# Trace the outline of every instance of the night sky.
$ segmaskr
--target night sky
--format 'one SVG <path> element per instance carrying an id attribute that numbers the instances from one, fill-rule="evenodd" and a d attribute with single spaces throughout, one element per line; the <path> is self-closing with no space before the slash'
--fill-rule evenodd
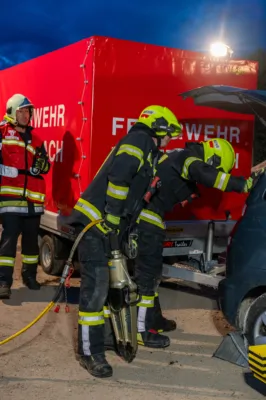
<path id="1" fill-rule="evenodd" d="M 211 42 L 218 40 L 223 40 L 234 49 L 234 57 L 247 57 L 259 48 L 266 49 L 266 0 L 166 0 L 162 1 L 154 0 L 135 0 L 126 2 L 121 0 L 79 0 L 73 1 L 67 0 L 25 1 L 13 0 L 10 4 L 6 2 L 1 3 L 0 44 L 0 70 L 7 67 L 94 35 L 108 36 L 160 45 L 199 51 L 208 49 Z"/>

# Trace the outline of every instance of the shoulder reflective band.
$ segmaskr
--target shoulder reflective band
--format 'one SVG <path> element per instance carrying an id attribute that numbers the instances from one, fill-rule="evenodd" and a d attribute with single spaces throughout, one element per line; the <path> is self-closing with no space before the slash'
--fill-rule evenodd
<path id="1" fill-rule="evenodd" d="M 199 158 L 195 157 L 188 157 L 185 161 L 183 166 L 181 175 L 183 178 L 188 180 L 189 178 L 189 168 L 191 164 L 195 161 L 203 161 Z"/>
<path id="2" fill-rule="evenodd" d="M 136 157 L 140 162 L 138 170 L 140 169 L 144 162 L 143 161 L 143 155 L 144 157 L 143 151 L 139 148 L 135 146 L 127 144 L 124 144 L 120 146 L 116 154 L 116 156 L 117 156 L 124 153 L 128 154 L 128 155 Z"/>

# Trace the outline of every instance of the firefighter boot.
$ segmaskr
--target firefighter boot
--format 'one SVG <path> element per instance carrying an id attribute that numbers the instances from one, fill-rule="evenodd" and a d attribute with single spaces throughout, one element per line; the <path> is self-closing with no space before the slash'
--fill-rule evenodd
<path id="1" fill-rule="evenodd" d="M 88 356 L 80 356 L 79 362 L 82 367 L 88 370 L 88 371 L 92 376 L 100 378 L 104 378 L 111 377 L 113 373 L 112 367 L 110 365 L 107 361 L 104 354 L 96 354 L 98 355 Z"/>
<path id="2" fill-rule="evenodd" d="M 11 291 L 10 287 L 6 282 L 2 281 L 0 281 L 0 300 L 5 299 L 9 299 L 11 295 Z"/>
<path id="3" fill-rule="evenodd" d="M 153 321 L 151 325 L 152 329 L 160 333 L 162 332 L 166 332 L 173 331 L 176 329 L 176 323 L 174 320 L 170 320 L 166 318 L 162 315 L 162 311 L 161 308 L 158 294 L 156 293 L 154 301 L 154 317 Z"/>
<path id="4" fill-rule="evenodd" d="M 170 344 L 170 340 L 167 336 L 159 334 L 158 332 L 151 330 L 143 332 L 138 332 L 137 336 L 138 344 L 144 346 L 144 347 L 155 348 L 164 348 L 169 346 Z"/>
<path id="5" fill-rule="evenodd" d="M 23 262 L 22 270 L 22 274 L 21 272 L 23 283 L 31 290 L 40 290 L 41 285 L 37 282 L 36 278 L 37 272 L 37 265 L 35 264 L 24 264 Z"/>
<path id="6" fill-rule="evenodd" d="M 141 296 L 141 300 L 138 304 L 138 319 L 137 323 L 138 327 L 138 332 L 137 336 L 138 344 L 146 347 L 155 348 L 164 348 L 170 346 L 170 340 L 167 336 L 159 334 L 156 330 L 152 329 L 152 323 L 154 319 L 154 314 L 155 310 L 154 303 L 154 296 L 145 296 Z"/>

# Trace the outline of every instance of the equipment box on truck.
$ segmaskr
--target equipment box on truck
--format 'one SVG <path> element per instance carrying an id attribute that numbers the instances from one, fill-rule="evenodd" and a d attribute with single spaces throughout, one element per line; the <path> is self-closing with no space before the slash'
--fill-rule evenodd
<path id="1" fill-rule="evenodd" d="M 167 151 L 183 148 L 186 141 L 199 141 L 221 136 L 231 142 L 237 154 L 234 174 L 249 176 L 252 163 L 253 117 L 195 106 L 192 100 L 183 101 L 178 94 L 200 86 L 209 85 L 227 85 L 255 89 L 257 84 L 258 66 L 256 62 L 244 60 L 212 59 L 206 54 L 103 37 L 92 37 L 7 69 L 0 71 L 0 111 L 4 116 L 6 100 L 15 93 L 22 93 L 29 97 L 35 106 L 32 124 L 36 128 L 36 132 L 45 142 L 52 168 L 45 178 L 47 184 L 46 209 L 41 221 L 40 258 L 44 270 L 49 273 L 59 273 L 70 248 L 68 240 L 73 240 L 73 233 L 67 225 L 59 225 L 58 214 L 68 215 L 77 200 L 90 182 L 111 149 L 128 130 L 144 107 L 151 104 L 165 105 L 174 112 L 184 127 L 183 138 L 171 142 Z M 164 254 L 168 263 L 177 257 L 182 260 L 194 259 L 199 272 L 192 276 L 182 275 L 182 269 L 164 265 L 164 276 L 178 277 L 180 269 L 182 278 L 214 285 L 213 275 L 207 273 L 213 260 L 226 249 L 228 236 L 235 222 L 240 216 L 245 200 L 245 195 L 222 193 L 214 189 L 201 189 L 201 197 L 183 208 L 178 206 L 166 217 L 167 235 L 164 250 Z"/>

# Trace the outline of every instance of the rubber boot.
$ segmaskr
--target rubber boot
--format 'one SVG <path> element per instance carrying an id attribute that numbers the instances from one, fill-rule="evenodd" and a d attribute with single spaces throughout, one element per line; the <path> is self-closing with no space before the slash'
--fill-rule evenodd
<path id="1" fill-rule="evenodd" d="M 41 285 L 37 282 L 36 278 L 37 272 L 37 265 L 35 264 L 23 264 L 22 269 L 22 274 L 21 272 L 23 283 L 23 284 L 29 288 L 31 290 L 40 290 Z"/>
<path id="2" fill-rule="evenodd" d="M 11 290 L 9 285 L 5 282 L 4 281 L 0 281 L 0 300 L 3 299 L 10 299 L 11 294 Z"/>
<path id="3" fill-rule="evenodd" d="M 154 317 L 153 321 L 151 325 L 152 329 L 160 333 L 162 332 L 166 332 L 173 331 L 175 330 L 177 326 L 175 321 L 174 320 L 170 320 L 166 318 L 162 315 L 162 312 L 158 296 L 156 296 L 154 302 Z"/>
<path id="4" fill-rule="evenodd" d="M 164 348 L 169 346 L 170 344 L 170 340 L 168 336 L 162 335 L 155 331 L 149 330 L 150 331 L 140 332 L 137 335 L 138 344 L 146 347 L 153 348 Z"/>
<path id="5" fill-rule="evenodd" d="M 98 355 L 88 356 L 80 356 L 79 362 L 82 367 L 88 370 L 89 373 L 93 376 L 99 378 L 104 378 L 111 377 L 113 373 L 112 367 L 109 364 L 106 359 L 104 354 L 96 354 Z"/>

